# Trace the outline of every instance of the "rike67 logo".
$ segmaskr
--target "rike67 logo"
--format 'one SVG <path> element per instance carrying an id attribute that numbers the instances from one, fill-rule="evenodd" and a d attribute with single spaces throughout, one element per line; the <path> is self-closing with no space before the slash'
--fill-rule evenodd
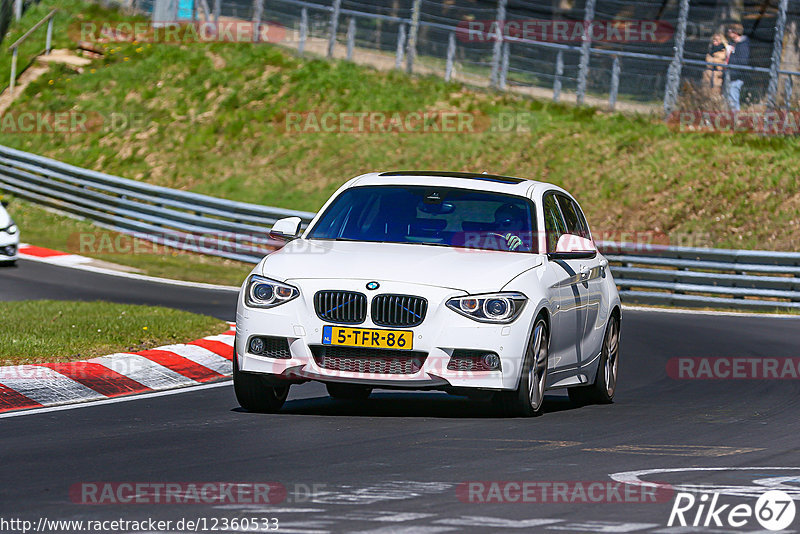
<path id="1" fill-rule="evenodd" d="M 720 504 L 720 493 L 703 493 L 697 494 L 682 492 L 677 494 L 669 517 L 668 526 L 719 527 L 730 527 L 737 528 L 752 527 L 757 523 L 767 530 L 774 531 L 785 530 L 794 520 L 797 509 L 793 500 L 786 492 L 778 490 L 770 490 L 761 495 L 754 504 Z"/>

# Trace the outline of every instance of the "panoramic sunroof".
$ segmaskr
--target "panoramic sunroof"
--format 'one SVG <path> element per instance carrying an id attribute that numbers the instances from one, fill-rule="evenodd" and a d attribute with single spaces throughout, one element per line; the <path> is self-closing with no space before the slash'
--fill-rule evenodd
<path id="1" fill-rule="evenodd" d="M 486 181 L 510 184 L 517 184 L 528 180 L 521 178 L 487 174 L 463 172 L 441 171 L 391 171 L 381 173 L 380 176 L 427 176 L 434 177 L 457 178 L 481 180 Z"/>

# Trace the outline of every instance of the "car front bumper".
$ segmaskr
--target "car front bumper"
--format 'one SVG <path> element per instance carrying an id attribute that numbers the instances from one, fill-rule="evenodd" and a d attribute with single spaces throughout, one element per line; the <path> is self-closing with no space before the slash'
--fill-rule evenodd
<path id="1" fill-rule="evenodd" d="M 12 236 L 0 231 L 0 262 L 6 262 L 18 260 L 18 250 L 19 240 L 16 234 Z"/>
<path id="2" fill-rule="evenodd" d="M 422 388 L 448 388 L 515 389 L 519 380 L 520 368 L 528 339 L 534 308 L 529 301 L 515 321 L 509 324 L 480 323 L 450 310 L 444 304 L 450 297 L 463 296 L 464 292 L 452 289 L 381 281 L 381 288 L 374 294 L 387 293 L 422 296 L 428 300 L 428 310 L 422 325 L 409 328 L 390 328 L 413 331 L 413 353 L 424 355 L 424 361 L 410 372 L 397 373 L 354 371 L 335 369 L 324 366 L 319 354 L 332 346 L 322 344 L 323 327 L 332 323 L 322 321 L 314 311 L 313 296 L 319 290 L 330 289 L 359 291 L 371 297 L 373 292 L 363 290 L 368 280 L 311 280 L 289 281 L 301 289 L 301 296 L 291 302 L 269 309 L 248 308 L 240 298 L 237 315 L 236 355 L 240 371 L 264 374 L 278 380 L 312 380 L 363 384 L 375 387 Z M 460 370 L 450 363 L 454 352 L 465 350 L 498 354 L 501 364 L 499 370 Z M 280 359 L 254 354 L 248 351 L 248 340 L 253 336 L 284 338 L 288 344 L 290 358 Z M 395 359 L 409 357 L 411 351 L 381 349 L 371 355 Z M 368 316 L 364 323 L 351 326 L 361 329 L 388 329 L 372 323 Z"/>

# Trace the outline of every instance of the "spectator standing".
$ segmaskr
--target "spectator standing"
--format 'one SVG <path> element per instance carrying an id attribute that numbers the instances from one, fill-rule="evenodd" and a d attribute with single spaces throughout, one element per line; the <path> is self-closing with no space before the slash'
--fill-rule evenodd
<path id="1" fill-rule="evenodd" d="M 728 65 L 745 66 L 749 65 L 750 47 L 748 36 L 743 35 L 743 28 L 741 24 L 735 23 L 729 26 L 727 30 L 728 38 L 733 48 L 728 59 Z M 740 109 L 740 99 L 742 87 L 744 84 L 744 78 L 745 72 L 738 69 L 729 69 L 729 73 L 730 82 L 726 88 L 726 96 L 730 110 L 737 113 Z"/>
<path id="2" fill-rule="evenodd" d="M 723 65 L 727 63 L 728 51 L 728 43 L 724 36 L 720 33 L 716 33 L 712 36 L 705 62 Z M 723 66 L 708 66 L 703 75 L 703 88 L 710 92 L 714 97 L 720 97 L 723 83 Z"/>

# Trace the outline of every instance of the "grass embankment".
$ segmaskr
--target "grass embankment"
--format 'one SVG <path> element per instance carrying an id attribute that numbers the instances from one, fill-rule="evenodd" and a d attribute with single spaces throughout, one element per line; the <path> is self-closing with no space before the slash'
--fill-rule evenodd
<path id="1" fill-rule="evenodd" d="M 29 87 L 13 106 L 11 112 L 71 110 L 108 117 L 117 112 L 136 119 L 123 128 L 111 128 L 107 123 L 88 132 L 64 134 L 0 134 L 0 143 L 94 169 L 162 185 L 245 201 L 313 211 L 347 178 L 371 170 L 426 168 L 493 172 L 544 180 L 566 187 L 578 197 L 596 233 L 613 236 L 626 232 L 665 233 L 670 243 L 794 251 L 800 244 L 800 188 L 797 169 L 800 140 L 793 138 L 767 138 L 750 135 L 689 134 L 672 131 L 657 118 L 619 115 L 474 90 L 431 77 L 410 78 L 400 72 L 380 72 L 345 62 L 303 59 L 270 44 L 183 44 L 106 43 L 106 57 L 79 76 L 64 67 L 53 67 L 50 73 Z M 528 131 L 447 133 L 286 133 L 287 113 L 457 110 L 491 118 L 503 113 L 523 113 Z"/>
<path id="2" fill-rule="evenodd" d="M 57 2 L 47 1 L 28 5 L 19 21 L 12 19 L 7 32 L 0 47 L 0 54 L 6 59 L 0 63 L 0 87 L 8 87 L 11 69 L 11 52 L 9 47 L 13 44 L 55 7 L 59 9 L 53 20 L 53 39 L 51 45 L 52 49 L 67 48 L 74 48 L 76 32 L 70 31 L 78 20 L 101 20 L 110 22 L 128 20 L 132 17 L 119 11 L 102 8 L 99 4 L 79 3 L 71 0 Z M 38 55 L 45 49 L 47 24 L 43 24 L 25 39 L 19 46 L 17 70 L 17 75 Z M 146 20 L 142 16 L 138 20 Z"/>
<path id="3" fill-rule="evenodd" d="M 104 302 L 81 302 L 38 300 L 32 301 L 4 302 L 0 322 L 0 365 L 8 365 L 81 360 L 112 353 L 139 351 L 167 344 L 186 342 L 210 335 L 219 334 L 230 328 L 227 323 L 211 317 L 160 307 L 127 305 Z"/>

